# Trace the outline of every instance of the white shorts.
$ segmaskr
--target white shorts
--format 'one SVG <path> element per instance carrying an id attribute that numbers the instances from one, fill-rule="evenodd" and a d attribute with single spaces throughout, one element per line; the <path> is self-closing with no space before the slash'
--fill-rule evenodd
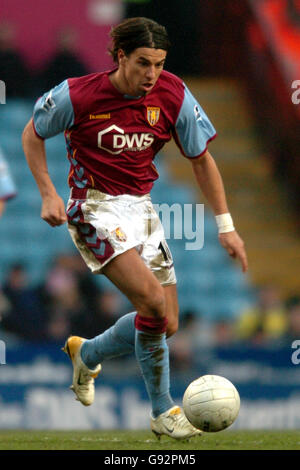
<path id="1" fill-rule="evenodd" d="M 124 195 L 112 196 L 93 189 L 88 189 L 85 199 L 75 199 L 72 195 L 72 190 L 67 206 L 68 228 L 73 241 L 87 265 L 93 273 L 97 274 L 101 273 L 102 268 L 114 258 L 132 248 L 136 248 L 146 265 L 154 274 L 161 285 L 176 284 L 176 277 L 171 253 L 165 239 L 163 227 L 157 214 L 153 207 L 149 193 L 142 196 Z"/>

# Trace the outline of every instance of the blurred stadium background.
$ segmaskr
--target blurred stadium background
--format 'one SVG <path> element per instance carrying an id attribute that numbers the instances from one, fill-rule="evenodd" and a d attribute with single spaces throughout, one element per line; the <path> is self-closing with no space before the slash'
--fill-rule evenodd
<path id="1" fill-rule="evenodd" d="M 300 339 L 300 291 L 299 274 L 300 256 L 299 225 L 300 207 L 299 191 L 300 107 L 292 98 L 294 81 L 300 80 L 300 2 L 296 0 L 187 0 L 64 0 L 52 0 L 50 9 L 44 2 L 27 0 L 26 6 L 15 0 L 0 0 L 0 79 L 6 83 L 6 104 L 0 105 L 0 144 L 6 155 L 19 194 L 8 203 L 0 222 L 0 338 L 3 363 L 0 367 L 0 429 L 81 429 L 148 428 L 149 408 L 143 383 L 133 356 L 107 362 L 96 384 L 96 399 L 93 407 L 86 409 L 76 402 L 68 388 L 71 382 L 71 367 L 60 349 L 69 333 L 90 337 L 99 333 L 132 307 L 102 276 L 94 277 L 88 273 L 73 247 L 65 226 L 53 229 L 40 219 L 40 196 L 25 161 L 21 145 L 21 133 L 32 112 L 34 102 L 40 94 L 67 77 L 106 69 L 112 66 L 106 49 L 110 27 L 126 16 L 147 16 L 167 26 L 173 46 L 165 68 L 184 78 L 217 129 L 218 137 L 209 147 L 221 170 L 235 223 L 247 246 L 250 269 L 246 277 L 225 254 L 218 242 L 214 218 L 195 186 L 190 166 L 171 142 L 155 160 L 161 176 L 153 191 L 153 201 L 158 204 L 205 204 L 204 245 L 201 250 L 186 250 L 185 243 L 192 240 L 175 238 L 175 224 L 168 241 L 174 257 L 178 280 L 178 290 L 181 312 L 179 333 L 170 341 L 172 392 L 179 404 L 188 382 L 201 375 L 211 373 L 225 376 L 238 387 L 242 402 L 240 416 L 234 426 L 241 429 L 295 429 L 300 427 L 298 344 L 293 341 Z M 62 135 L 47 141 L 49 170 L 61 196 L 68 201 L 67 177 L 68 165 Z M 189 216 L 184 212 L 185 222 L 195 228 L 195 210 Z"/>

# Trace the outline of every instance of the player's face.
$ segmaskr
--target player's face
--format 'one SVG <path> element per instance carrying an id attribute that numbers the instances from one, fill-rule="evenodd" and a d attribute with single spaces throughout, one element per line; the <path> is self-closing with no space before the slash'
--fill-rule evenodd
<path id="1" fill-rule="evenodd" d="M 119 70 L 123 79 L 127 94 L 134 96 L 138 96 L 142 94 L 146 94 L 150 92 L 156 83 L 163 68 L 167 53 L 166 50 L 149 48 L 136 48 L 128 57 L 121 51 L 119 51 Z"/>

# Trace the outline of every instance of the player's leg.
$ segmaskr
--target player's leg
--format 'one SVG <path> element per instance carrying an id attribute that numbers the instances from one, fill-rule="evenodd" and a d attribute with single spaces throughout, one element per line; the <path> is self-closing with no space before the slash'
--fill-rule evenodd
<path id="1" fill-rule="evenodd" d="M 143 372 L 148 392 L 153 404 L 154 414 L 159 414 L 169 408 L 173 403 L 169 395 L 169 366 L 168 349 L 165 338 L 166 325 L 165 310 L 165 299 L 164 290 L 153 274 L 147 267 L 135 249 L 131 249 L 112 259 L 103 269 L 103 273 L 124 293 L 134 306 L 137 312 L 135 319 L 135 350 L 137 358 Z M 97 357 L 97 341 L 83 341 L 80 353 L 81 359 L 89 370 L 94 370 L 94 364 L 87 360 Z M 74 390 L 81 402 L 81 393 L 79 397 L 76 390 L 81 388 L 75 382 Z M 78 348 L 76 348 L 76 357 L 78 354 Z M 155 367 L 159 362 L 159 368 Z M 156 385 L 159 378 L 159 386 Z M 73 348 L 69 346 L 69 351 Z"/>
<path id="2" fill-rule="evenodd" d="M 137 312 L 135 320 L 135 354 L 143 375 L 149 397 L 151 401 L 153 414 L 157 416 L 173 406 L 173 402 L 170 396 L 169 390 L 170 386 L 169 381 L 169 355 L 165 332 L 166 330 L 166 306 L 164 290 L 154 275 L 147 267 L 135 249 L 132 249 L 116 258 L 104 268 L 104 273 L 127 297 L 135 307 Z"/>
<path id="3" fill-rule="evenodd" d="M 135 347 L 135 319 L 137 312 L 133 311 L 119 318 L 114 325 L 99 335 L 85 342 L 82 347 L 81 356 L 85 364 L 92 369 L 105 360 L 111 359 L 126 354 L 134 353 Z M 178 326 L 178 315 L 179 309 L 178 305 L 176 284 L 163 287 L 165 297 L 166 307 L 167 328 L 166 333 L 167 338 L 176 333 Z"/>
<path id="4" fill-rule="evenodd" d="M 153 417 L 156 417 L 174 406 L 169 391 L 169 353 L 166 341 L 166 334 L 165 297 L 164 290 L 154 275 L 145 264 L 135 249 L 131 249 L 111 260 L 104 268 L 103 272 L 127 297 L 135 307 L 137 312 L 135 319 L 135 354 L 143 375 L 149 397 L 151 401 Z M 82 357 L 84 363 L 86 357 L 91 356 L 95 350 L 95 344 L 91 341 L 85 341 L 82 346 Z"/>

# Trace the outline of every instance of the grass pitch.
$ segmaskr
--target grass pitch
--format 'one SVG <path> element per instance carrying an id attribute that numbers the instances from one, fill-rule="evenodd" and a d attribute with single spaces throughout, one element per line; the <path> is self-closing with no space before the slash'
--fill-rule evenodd
<path id="1" fill-rule="evenodd" d="M 158 441 L 150 431 L 28 431 L 13 431 L 0 431 L 0 450 L 100 450 L 104 451 L 113 450 L 177 451 L 226 450 L 300 450 L 300 431 L 225 431 L 218 433 L 205 433 L 200 437 L 193 438 L 188 442 L 177 441 L 165 436 Z"/>

